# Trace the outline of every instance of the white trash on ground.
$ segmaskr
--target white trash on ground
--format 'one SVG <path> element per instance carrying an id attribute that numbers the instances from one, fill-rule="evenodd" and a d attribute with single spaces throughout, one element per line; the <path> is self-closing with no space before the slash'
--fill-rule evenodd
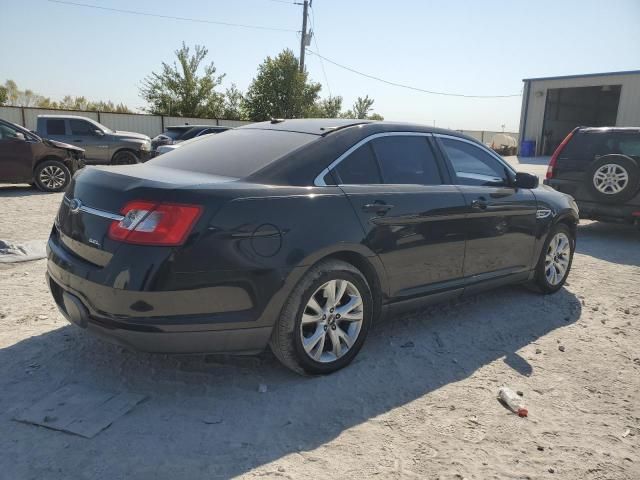
<path id="1" fill-rule="evenodd" d="M 18 243 L 2 240 L 0 240 L 0 263 L 12 263 L 28 261 L 41 259 L 46 257 L 46 241 L 39 240 L 35 240 Z"/>
<path id="2" fill-rule="evenodd" d="M 524 405 L 520 396 L 514 391 L 507 387 L 501 387 L 498 393 L 498 399 L 513 412 L 518 414 L 521 417 L 528 417 L 528 410 Z"/>

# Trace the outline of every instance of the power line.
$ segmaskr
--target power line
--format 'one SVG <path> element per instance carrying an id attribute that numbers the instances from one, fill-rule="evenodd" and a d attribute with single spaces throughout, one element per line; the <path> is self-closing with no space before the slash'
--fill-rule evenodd
<path id="1" fill-rule="evenodd" d="M 317 40 L 317 36 L 315 24 L 315 13 L 313 8 L 311 8 L 311 13 L 310 18 L 311 16 L 312 32 L 312 38 L 314 42 L 317 51 L 320 52 L 319 46 Z M 322 57 L 319 57 L 321 67 L 327 88 L 329 92 L 329 97 L 333 97 L 331 89 L 326 71 Z"/>
<path id="2" fill-rule="evenodd" d="M 338 67 L 359 75 L 390 85 L 429 94 L 447 96 L 469 98 L 501 98 L 520 97 L 521 93 L 516 94 L 498 95 L 472 95 L 435 91 L 420 88 L 387 80 L 376 76 L 361 72 L 350 67 L 338 63 L 313 51 L 307 49 L 308 53 L 316 56 Z"/>
<path id="3" fill-rule="evenodd" d="M 127 14 L 152 17 L 175 20 L 211 24 L 233 27 L 264 30 L 288 32 L 295 32 L 297 30 L 256 25 L 234 23 L 219 21 L 204 19 L 172 16 L 139 11 L 114 8 L 68 1 L 62 0 L 47 0 L 48 2 L 72 6 L 82 7 Z"/>

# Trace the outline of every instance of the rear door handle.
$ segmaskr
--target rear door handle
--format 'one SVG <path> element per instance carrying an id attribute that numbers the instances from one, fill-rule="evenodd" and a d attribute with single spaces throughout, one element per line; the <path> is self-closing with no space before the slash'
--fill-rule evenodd
<path id="1" fill-rule="evenodd" d="M 367 212 L 375 213 L 381 215 L 386 214 L 389 210 L 393 208 L 393 205 L 388 204 L 379 202 L 375 202 L 371 204 L 366 204 L 362 206 L 362 211 Z"/>
<path id="2" fill-rule="evenodd" d="M 488 206 L 488 203 L 485 199 L 481 198 L 479 199 L 474 199 L 471 203 L 471 208 L 475 210 L 486 210 Z"/>

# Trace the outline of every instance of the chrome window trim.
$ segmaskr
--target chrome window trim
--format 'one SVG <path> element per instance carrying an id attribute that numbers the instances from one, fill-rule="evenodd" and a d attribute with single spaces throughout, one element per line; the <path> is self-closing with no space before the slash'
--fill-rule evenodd
<path id="1" fill-rule="evenodd" d="M 434 134 L 427 132 L 411 132 L 399 131 L 397 132 L 385 132 L 373 134 L 359 141 L 342 154 L 327 167 L 317 175 L 314 181 L 314 186 L 334 186 L 332 185 L 327 185 L 324 181 L 324 177 L 342 161 L 361 146 L 377 138 L 393 136 L 415 136 L 432 137 Z"/>
<path id="2" fill-rule="evenodd" d="M 461 142 L 467 143 L 476 147 L 487 153 L 495 159 L 502 165 L 508 169 L 511 173 L 516 174 L 516 170 L 493 151 L 482 144 L 468 139 L 446 134 L 434 133 L 433 136 L 439 138 L 443 138 L 460 141 Z M 444 153 L 446 154 L 446 150 Z"/>

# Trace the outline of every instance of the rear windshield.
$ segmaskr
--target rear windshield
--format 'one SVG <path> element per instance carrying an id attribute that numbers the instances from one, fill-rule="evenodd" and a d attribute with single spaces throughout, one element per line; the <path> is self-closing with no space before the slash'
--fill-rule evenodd
<path id="1" fill-rule="evenodd" d="M 281 157 L 318 138 L 316 135 L 285 131 L 253 129 L 237 129 L 228 131 L 223 135 L 207 135 L 193 140 L 188 144 L 156 158 L 148 162 L 156 165 L 214 175 L 239 178 L 243 178 L 252 174 Z"/>
<path id="2" fill-rule="evenodd" d="M 168 128 L 164 133 L 163 131 L 163 135 L 168 137 L 172 139 L 173 140 L 177 140 L 181 138 L 185 133 L 191 130 L 191 128 L 187 127 L 185 128 Z"/>
<path id="3" fill-rule="evenodd" d="M 562 153 L 562 156 L 574 159 L 581 159 L 586 161 L 590 161 L 597 157 L 612 154 L 621 154 L 637 158 L 640 156 L 640 135 L 636 133 L 625 133 L 621 132 L 605 133 L 578 132 Z"/>

